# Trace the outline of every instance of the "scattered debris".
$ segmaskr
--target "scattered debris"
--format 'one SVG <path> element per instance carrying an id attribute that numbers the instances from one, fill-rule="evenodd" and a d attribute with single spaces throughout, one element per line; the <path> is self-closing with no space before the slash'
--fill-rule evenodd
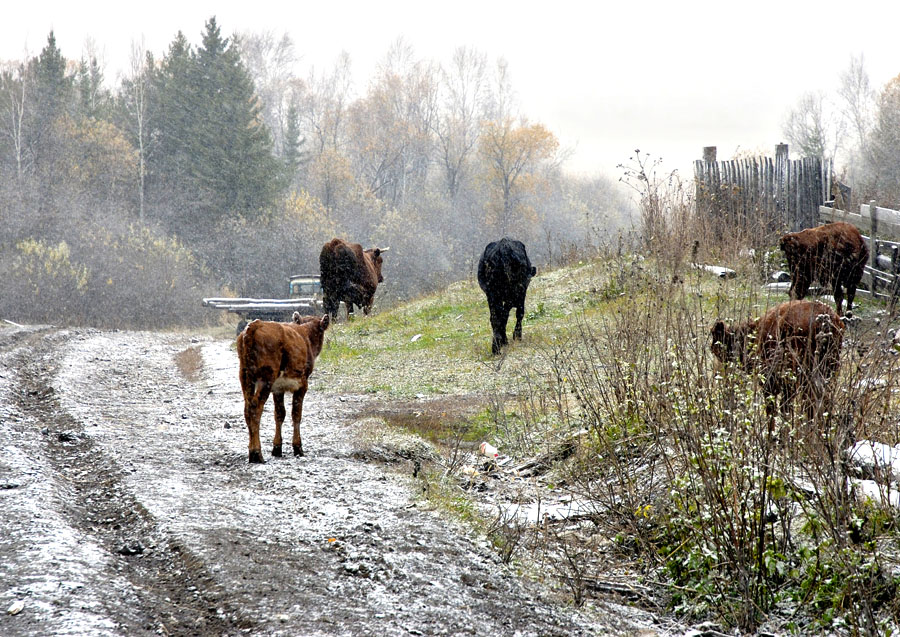
<path id="1" fill-rule="evenodd" d="M 711 273 L 722 279 L 734 278 L 737 274 L 735 270 L 726 267 L 704 264 L 700 264 L 692 263 L 691 266 L 695 269 L 700 269 Z"/>
<path id="2" fill-rule="evenodd" d="M 16 615 L 20 613 L 24 608 L 25 604 L 24 600 L 16 600 L 7 610 L 7 614 L 12 615 Z"/>
<path id="3" fill-rule="evenodd" d="M 886 379 L 880 378 L 866 378 L 859 380 L 856 384 L 856 388 L 865 391 L 870 391 L 887 387 L 888 383 Z"/>
<path id="4" fill-rule="evenodd" d="M 782 270 L 779 270 L 774 272 L 770 275 L 770 279 L 774 282 L 781 283 L 785 282 L 790 283 L 791 279 L 790 273 Z"/>
<path id="5" fill-rule="evenodd" d="M 900 509 L 900 493 L 895 489 L 886 489 L 884 485 L 874 480 L 853 480 L 852 485 L 855 497 L 861 500 L 870 500 L 881 505 L 888 505 L 895 509 Z"/>
<path id="6" fill-rule="evenodd" d="M 142 554 L 144 552 L 144 548 L 142 544 L 138 541 L 134 541 L 122 546 L 118 551 L 119 554 L 126 556 L 130 556 Z"/>
<path id="7" fill-rule="evenodd" d="M 499 453 L 498 449 L 487 442 L 482 442 L 479 448 L 481 454 L 489 458 L 494 459 L 499 458 Z"/>
<path id="8" fill-rule="evenodd" d="M 465 465 L 460 468 L 460 473 L 471 478 L 478 477 L 480 474 L 474 466 L 470 465 Z"/>
<path id="9" fill-rule="evenodd" d="M 892 329 L 887 331 L 890 338 L 890 347 L 896 351 L 900 351 L 900 329 Z"/>
<path id="10" fill-rule="evenodd" d="M 554 463 L 561 461 L 573 455 L 577 448 L 577 439 L 587 431 L 581 430 L 571 437 L 559 444 L 556 448 L 515 465 L 509 469 L 520 477 L 529 477 L 538 475 L 549 470 Z"/>
<path id="11" fill-rule="evenodd" d="M 892 446 L 875 441 L 859 440 L 847 452 L 847 459 L 860 473 L 863 478 L 884 478 L 889 476 L 892 482 L 900 482 L 900 446 Z"/>
<path id="12" fill-rule="evenodd" d="M 422 334 L 420 333 L 418 333 L 411 338 L 410 342 L 413 343 L 417 342 L 422 336 Z"/>

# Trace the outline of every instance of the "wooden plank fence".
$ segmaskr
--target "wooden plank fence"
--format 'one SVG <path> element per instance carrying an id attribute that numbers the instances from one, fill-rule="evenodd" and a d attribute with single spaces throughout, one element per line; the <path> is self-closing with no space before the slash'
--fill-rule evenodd
<path id="1" fill-rule="evenodd" d="M 771 231 L 789 230 L 794 231 L 817 224 L 819 207 L 828 199 L 832 178 L 832 163 L 819 158 L 788 159 L 788 145 L 782 143 L 776 147 L 776 157 L 755 157 L 719 162 L 715 160 L 716 147 L 704 147 L 703 159 L 695 161 L 694 168 L 697 209 L 727 224 L 759 225 Z"/>
<path id="2" fill-rule="evenodd" d="M 823 223 L 842 221 L 850 223 L 858 228 L 867 242 L 870 253 L 870 262 L 863 277 L 863 283 L 867 289 L 859 291 L 870 295 L 875 298 L 887 300 L 893 311 L 900 289 L 900 211 L 879 207 L 873 202 L 861 205 L 859 214 L 824 206 L 819 207 L 819 220 Z"/>

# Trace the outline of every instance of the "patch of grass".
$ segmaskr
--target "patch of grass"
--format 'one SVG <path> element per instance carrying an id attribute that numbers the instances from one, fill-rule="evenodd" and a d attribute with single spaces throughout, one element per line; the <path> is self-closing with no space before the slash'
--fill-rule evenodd
<path id="1" fill-rule="evenodd" d="M 438 509 L 473 528 L 476 532 L 483 533 L 487 530 L 487 520 L 480 514 L 474 501 L 467 493 L 460 488 L 455 479 L 444 472 L 432 468 L 423 472 L 423 480 L 424 486 L 423 493 L 428 502 Z"/>
<path id="2" fill-rule="evenodd" d="M 522 343 L 511 341 L 501 357 L 493 357 L 490 352 L 491 334 L 487 300 L 475 281 L 464 281 L 453 284 L 444 291 L 368 317 L 359 317 L 350 322 L 340 321 L 329 329 L 317 367 L 329 380 L 314 385 L 318 390 L 341 392 L 362 392 L 395 397 L 408 397 L 423 393 L 429 395 L 502 392 L 521 378 L 521 371 L 535 367 L 540 360 L 533 345 L 566 338 L 576 327 L 575 317 L 585 316 L 593 321 L 615 311 L 620 298 L 605 296 L 602 291 L 611 277 L 617 277 L 616 285 L 635 293 L 644 293 L 635 282 L 646 285 L 647 271 L 638 261 L 623 274 L 619 265 L 606 260 L 597 260 L 541 273 L 532 280 L 527 298 Z M 511 339 L 515 318 L 512 311 L 507 329 Z"/>
<path id="3" fill-rule="evenodd" d="M 489 407 L 483 405 L 483 400 L 473 396 L 464 398 L 438 399 L 405 403 L 395 402 L 373 405 L 366 413 L 371 416 L 377 416 L 390 425 L 403 431 L 417 435 L 435 444 L 446 448 L 463 443 L 474 448 L 475 444 L 491 437 L 495 432 L 495 423 Z"/>

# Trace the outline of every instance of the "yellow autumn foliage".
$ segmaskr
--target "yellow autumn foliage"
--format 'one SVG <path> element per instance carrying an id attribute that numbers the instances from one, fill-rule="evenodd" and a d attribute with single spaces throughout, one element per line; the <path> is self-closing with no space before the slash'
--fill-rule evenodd
<path id="1" fill-rule="evenodd" d="M 297 224 L 305 233 L 312 234 L 323 239 L 323 242 L 340 234 L 340 227 L 328 210 L 318 198 L 313 196 L 305 189 L 291 193 L 284 202 L 284 213 L 286 217 Z"/>
<path id="2" fill-rule="evenodd" d="M 96 196 L 121 198 L 127 195 L 134 187 L 137 175 L 138 154 L 118 127 L 107 121 L 88 118 L 76 121 L 66 115 L 55 122 L 56 131 L 67 147 L 67 152 L 61 154 L 58 160 L 62 173 L 61 181 Z"/>
<path id="3" fill-rule="evenodd" d="M 35 296 L 39 296 L 60 288 L 71 294 L 82 294 L 87 287 L 88 271 L 86 267 L 72 263 L 70 249 L 66 242 L 62 241 L 54 246 L 32 239 L 26 239 L 17 243 L 18 257 L 13 272 L 14 276 L 19 277 L 31 287 Z"/>

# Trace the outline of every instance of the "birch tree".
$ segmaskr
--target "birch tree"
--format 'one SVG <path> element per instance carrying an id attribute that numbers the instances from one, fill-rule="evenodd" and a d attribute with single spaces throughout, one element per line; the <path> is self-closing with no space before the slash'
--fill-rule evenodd
<path id="1" fill-rule="evenodd" d="M 143 224 L 145 217 L 146 167 L 149 129 L 148 122 L 150 108 L 151 74 L 153 67 L 153 57 L 147 53 L 143 38 L 139 41 L 132 40 L 128 74 L 123 82 L 120 91 L 120 102 L 125 113 L 126 127 L 129 132 L 131 140 L 137 150 L 137 172 L 139 220 Z"/>
<path id="2" fill-rule="evenodd" d="M 442 71 L 441 96 L 441 110 L 434 127 L 438 159 L 442 169 L 445 188 L 452 203 L 456 200 L 461 186 L 467 175 L 471 157 L 477 146 L 480 123 L 483 117 L 484 103 L 487 97 L 486 74 L 487 63 L 485 55 L 467 47 L 460 47 L 454 52 L 448 69 Z"/>
<path id="3" fill-rule="evenodd" d="M 23 175 L 25 159 L 25 138 L 24 129 L 26 105 L 30 102 L 31 94 L 30 80 L 25 62 L 11 62 L 4 64 L 0 74 L 0 111 L 3 115 L 0 119 L 0 133 L 8 139 L 12 150 L 17 185 L 21 186 Z"/>

